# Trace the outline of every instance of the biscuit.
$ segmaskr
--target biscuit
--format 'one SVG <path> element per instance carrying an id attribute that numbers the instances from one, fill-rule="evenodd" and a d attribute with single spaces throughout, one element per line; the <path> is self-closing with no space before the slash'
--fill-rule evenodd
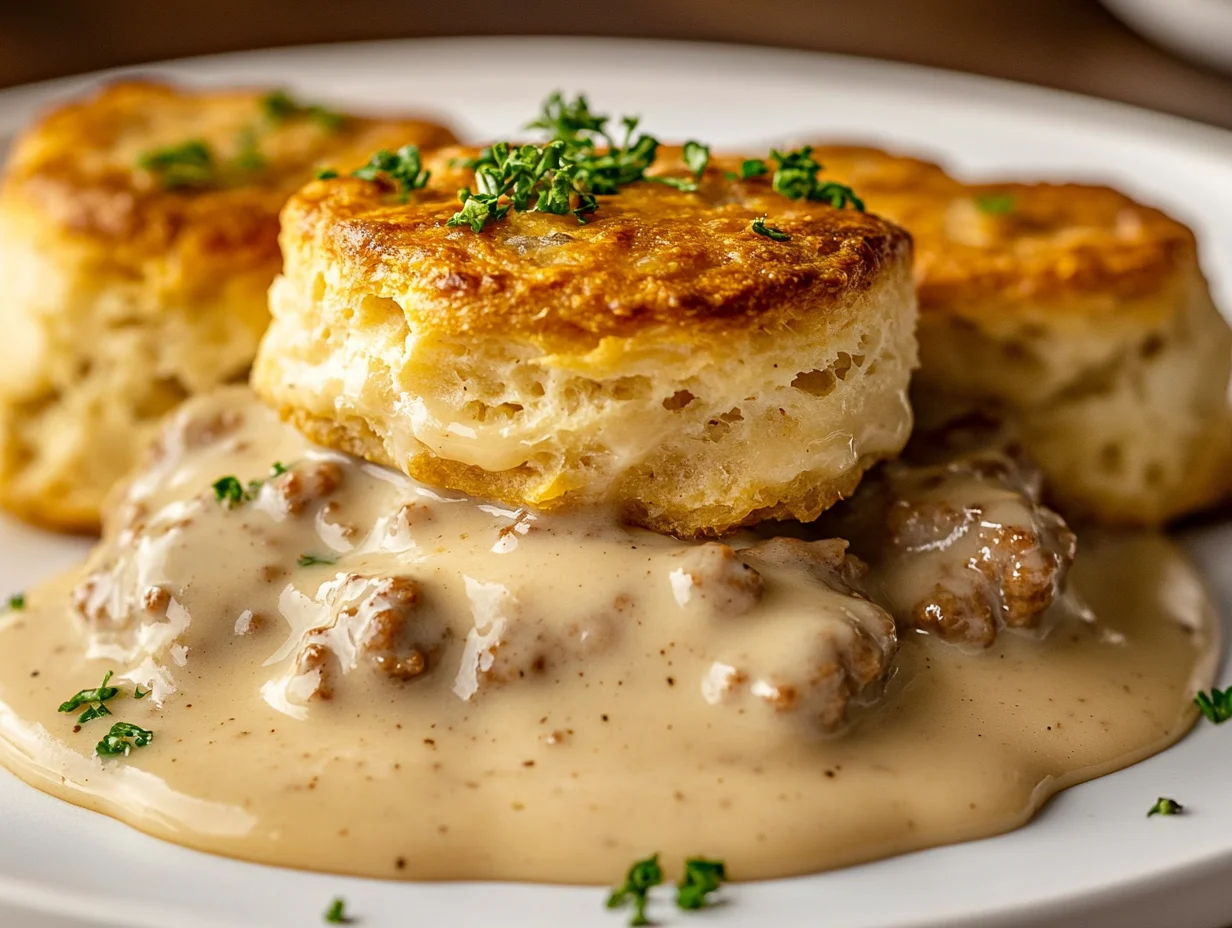
<path id="1" fill-rule="evenodd" d="M 453 141 L 448 130 L 431 123 L 343 116 L 296 104 L 284 95 L 257 90 L 196 92 L 145 82 L 117 84 L 48 114 L 17 139 L 0 190 L 0 277 L 6 286 L 0 310 L 5 336 L 0 342 L 0 506 L 33 521 L 61 529 L 95 530 L 104 493 L 131 466 L 161 415 L 187 396 L 245 375 L 268 320 L 266 290 L 282 264 L 277 244 L 277 213 L 291 192 L 313 177 L 319 166 L 356 167 L 377 149 L 409 143 L 430 146 Z"/>
<path id="2" fill-rule="evenodd" d="M 912 425 L 905 393 L 916 356 L 910 237 L 899 228 L 864 213 L 789 199 L 771 191 L 769 178 L 730 179 L 740 159 L 713 158 L 695 193 L 641 181 L 605 197 L 589 222 L 537 212 L 512 212 L 480 233 L 445 226 L 472 174 L 454 164 L 475 151 L 439 152 L 431 184 L 402 204 L 376 184 L 347 177 L 310 184 L 291 199 L 283 213 L 284 272 L 271 289 L 272 322 L 254 366 L 253 388 L 313 440 L 395 467 L 424 482 L 543 510 L 606 502 L 635 524 L 684 536 L 711 535 L 768 518 L 810 519 L 854 489 L 866 467 L 901 450 Z M 779 242 L 753 232 L 751 222 L 764 214 L 791 239 Z M 666 170 L 684 177 L 678 151 L 659 156 Z"/>
<path id="3" fill-rule="evenodd" d="M 819 146 L 815 153 L 830 175 L 858 184 L 869 209 L 905 226 L 915 238 L 921 365 L 912 391 L 918 417 L 926 423 L 973 406 L 994 408 L 1008 417 L 1028 452 L 1046 475 L 1048 499 L 1068 517 L 1116 524 L 1153 526 L 1219 501 L 1229 490 L 1232 438 L 1227 396 L 1232 363 L 1232 331 L 1216 309 L 1200 269 L 1193 233 L 1171 217 L 1109 188 L 1071 184 L 959 183 L 934 164 L 851 146 Z"/>

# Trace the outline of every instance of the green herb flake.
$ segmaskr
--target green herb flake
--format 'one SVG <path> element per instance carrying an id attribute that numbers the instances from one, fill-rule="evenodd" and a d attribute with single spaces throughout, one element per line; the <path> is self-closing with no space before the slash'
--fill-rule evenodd
<path id="1" fill-rule="evenodd" d="M 642 926 L 651 925 L 645 914 L 649 890 L 663 882 L 662 870 L 658 861 L 658 853 L 648 858 L 636 862 L 630 867 L 623 884 L 614 888 L 610 894 L 606 904 L 611 909 L 620 908 L 631 902 L 633 907 L 633 913 L 629 926 Z"/>
<path id="2" fill-rule="evenodd" d="M 281 475 L 287 473 L 288 469 L 281 461 L 275 461 L 271 466 L 270 477 L 276 477 Z"/>
<path id="3" fill-rule="evenodd" d="M 769 167 L 765 161 L 761 159 L 746 159 L 742 161 L 739 173 L 729 171 L 724 174 L 728 180 L 749 180 L 758 177 L 763 176 L 769 172 Z"/>
<path id="4" fill-rule="evenodd" d="M 1217 688 L 1212 688 L 1209 694 L 1199 691 L 1195 696 L 1194 700 L 1202 714 L 1213 724 L 1220 724 L 1232 718 L 1232 686 L 1222 691 Z"/>
<path id="5" fill-rule="evenodd" d="M 817 176 L 822 169 L 822 164 L 812 157 L 812 146 L 804 146 L 787 152 L 771 149 L 770 158 L 776 165 L 771 182 L 772 190 L 791 199 L 824 202 L 837 209 L 850 208 L 863 212 L 866 206 L 848 185 L 820 180 Z M 769 169 L 766 163 L 751 158 L 742 164 L 741 180 L 766 173 Z"/>
<path id="6" fill-rule="evenodd" d="M 134 699 L 140 700 L 143 699 L 149 695 L 151 691 L 147 690 L 143 691 L 139 685 L 134 685 Z"/>
<path id="7" fill-rule="evenodd" d="M 109 686 L 109 681 L 113 675 L 112 671 L 107 671 L 104 675 L 102 682 L 98 687 L 91 689 L 83 689 L 60 705 L 58 711 L 62 713 L 72 712 L 84 705 L 96 703 L 100 704 L 115 697 L 119 691 L 117 687 Z"/>
<path id="8" fill-rule="evenodd" d="M 279 89 L 271 92 L 262 98 L 259 103 L 262 115 L 268 121 L 275 124 L 285 122 L 295 117 L 300 111 L 300 106 L 286 91 Z"/>
<path id="9" fill-rule="evenodd" d="M 1008 215 L 1016 209 L 1016 197 L 1012 194 L 1004 193 L 975 196 L 974 201 L 979 211 L 988 215 Z"/>
<path id="10" fill-rule="evenodd" d="M 353 922 L 352 918 L 346 914 L 345 908 L 346 904 L 344 898 L 338 897 L 333 900 L 324 915 L 324 921 L 329 924 L 349 924 Z"/>
<path id="11" fill-rule="evenodd" d="M 751 228 L 753 232 L 777 242 L 785 242 L 790 240 L 790 236 L 778 228 L 766 225 L 766 217 L 764 216 L 752 221 Z"/>
<path id="12" fill-rule="evenodd" d="M 425 187 L 431 176 L 430 172 L 423 169 L 421 153 L 416 145 L 407 145 L 394 152 L 384 149 L 378 151 L 370 157 L 368 164 L 354 171 L 352 175 L 363 180 L 390 182 L 396 185 L 404 202 L 409 197 L 409 193 Z"/>
<path id="13" fill-rule="evenodd" d="M 297 562 L 300 567 L 307 567 L 319 565 L 330 566 L 337 564 L 337 558 L 320 557 L 309 554 L 302 554 L 298 557 Z"/>
<path id="14" fill-rule="evenodd" d="M 20 611 L 25 609 L 27 603 L 25 593 L 20 592 L 12 594 L 8 597 L 7 606 L 10 611 Z"/>
<path id="15" fill-rule="evenodd" d="M 700 142 L 693 140 L 689 140 L 684 143 L 683 150 L 683 160 L 692 172 L 696 179 L 700 179 L 704 173 L 710 159 L 711 153 L 710 147 Z"/>
<path id="16" fill-rule="evenodd" d="M 835 209 L 842 209 L 850 207 L 860 212 L 864 212 L 865 204 L 849 186 L 833 182 L 821 183 L 814 191 L 808 199 L 827 203 Z"/>
<path id="17" fill-rule="evenodd" d="M 284 90 L 275 90 L 261 99 L 259 105 L 263 119 L 271 126 L 278 126 L 297 119 L 307 119 L 315 122 L 328 132 L 338 132 L 347 121 L 344 115 L 315 104 L 302 104 Z"/>
<path id="18" fill-rule="evenodd" d="M 155 176 L 165 189 L 201 188 L 215 185 L 218 179 L 214 155 L 208 144 L 200 140 L 189 140 L 182 143 L 146 152 L 138 158 L 138 166 Z"/>
<path id="19" fill-rule="evenodd" d="M 216 500 L 227 508 L 232 508 L 243 503 L 245 499 L 245 490 L 238 478 L 233 475 L 229 475 L 220 478 L 212 484 Z"/>
<path id="20" fill-rule="evenodd" d="M 251 501 L 258 496 L 265 481 L 260 479 L 251 479 L 245 486 L 235 475 L 229 475 L 219 479 L 212 484 L 216 500 L 226 508 L 231 509 Z M 286 472 L 286 468 L 278 462 L 274 463 L 269 476 L 276 477 Z"/>
<path id="21" fill-rule="evenodd" d="M 765 175 L 769 172 L 769 168 L 766 162 L 760 159 L 746 159 L 741 163 L 740 179 L 746 180 Z"/>
<path id="22" fill-rule="evenodd" d="M 339 132 L 347 122 L 347 116 L 319 105 L 310 105 L 305 112 L 305 117 L 316 123 L 323 129 L 331 134 Z"/>
<path id="23" fill-rule="evenodd" d="M 542 105 L 539 117 L 524 125 L 525 129 L 541 129 L 547 131 L 553 139 L 565 141 L 579 141 L 589 138 L 594 134 L 603 134 L 609 117 L 590 113 L 587 97 L 579 94 L 573 102 L 567 101 L 561 92 L 554 92 L 547 97 Z"/>
<path id="24" fill-rule="evenodd" d="M 266 167 L 266 159 L 260 150 L 258 135 L 252 128 L 245 128 L 239 133 L 235 160 L 235 164 L 240 170 L 251 173 L 259 172 Z"/>
<path id="25" fill-rule="evenodd" d="M 318 170 L 315 176 L 317 180 L 331 180 L 337 178 L 339 175 L 336 169 L 328 168 L 324 168 L 319 170 Z"/>
<path id="26" fill-rule="evenodd" d="M 658 156 L 659 140 L 638 130 L 639 118 L 626 115 L 618 121 L 624 132 L 614 132 L 609 126 L 610 116 L 593 113 L 584 95 L 570 101 L 558 92 L 547 97 L 539 117 L 526 127 L 545 130 L 553 136 L 544 144 L 513 145 L 504 141 L 485 148 L 478 157 L 456 162 L 475 171 L 474 187 L 459 191 L 460 208 L 446 223 L 452 227 L 467 227 L 479 234 L 489 223 L 502 220 L 512 210 L 573 216 L 580 224 L 599 209 L 598 196 L 617 194 L 621 188 L 637 182 L 651 181 L 686 191 L 696 190 L 696 181 L 688 178 L 646 177 L 646 172 Z M 695 142 L 690 150 L 694 165 L 699 164 L 704 146 Z"/>
<path id="27" fill-rule="evenodd" d="M 1181 804 L 1170 798 L 1160 797 L 1147 814 L 1148 818 L 1155 815 L 1178 815 L 1183 813 L 1184 808 Z"/>
<path id="28" fill-rule="evenodd" d="M 727 877 L 724 862 L 702 858 L 690 858 L 685 861 L 685 872 L 677 886 L 676 905 L 683 910 L 697 910 L 705 907 L 707 895 L 718 890 Z"/>
<path id="29" fill-rule="evenodd" d="M 450 227 L 469 226 L 475 234 L 482 232 L 491 214 L 491 209 L 486 199 L 472 196 L 469 190 L 459 191 L 459 200 L 463 204 L 461 209 L 451 216 L 446 225 Z"/>
<path id="30" fill-rule="evenodd" d="M 128 755 L 132 749 L 146 746 L 151 743 L 154 733 L 129 722 L 115 722 L 110 730 L 96 746 L 95 751 L 100 756 L 111 756 Z"/>
<path id="31" fill-rule="evenodd" d="M 698 188 L 697 183 L 693 180 L 686 178 L 679 178 L 667 176 L 653 176 L 645 178 L 648 181 L 671 187 L 680 191 L 688 193 L 695 192 Z"/>
<path id="32" fill-rule="evenodd" d="M 104 703 L 100 703 L 89 707 L 78 716 L 77 720 L 77 724 L 82 725 L 97 718 L 101 718 L 113 714 Z"/>

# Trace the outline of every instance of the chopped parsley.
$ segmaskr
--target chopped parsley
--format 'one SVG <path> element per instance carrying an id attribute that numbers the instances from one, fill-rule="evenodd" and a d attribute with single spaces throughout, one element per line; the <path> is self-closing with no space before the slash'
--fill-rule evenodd
<path id="1" fill-rule="evenodd" d="M 1148 818 L 1155 815 L 1177 815 L 1183 813 L 1184 808 L 1181 804 L 1170 798 L 1160 797 L 1147 813 Z"/>
<path id="2" fill-rule="evenodd" d="M 766 225 L 766 217 L 764 216 L 752 221 L 751 227 L 752 231 L 759 235 L 769 238 L 774 241 L 779 242 L 784 242 L 790 240 L 790 236 L 778 228 Z"/>
<path id="3" fill-rule="evenodd" d="M 539 117 L 527 123 L 523 128 L 546 130 L 554 140 L 582 143 L 596 134 L 604 134 L 608 116 L 590 113 L 587 97 L 580 95 L 572 102 L 567 101 L 560 92 L 554 92 L 547 97 L 542 105 Z"/>
<path id="4" fill-rule="evenodd" d="M 220 186 L 226 169 L 238 170 L 242 174 L 252 174 L 263 170 L 268 163 L 260 148 L 261 137 L 271 129 L 296 119 L 306 119 L 315 122 L 328 132 L 338 132 L 346 122 L 346 116 L 321 106 L 301 104 L 284 91 L 277 90 L 261 98 L 258 105 L 262 117 L 257 123 L 242 128 L 238 133 L 235 156 L 227 164 L 222 161 L 207 142 L 199 139 L 192 139 L 143 153 L 137 160 L 138 167 L 151 173 L 165 190 L 198 189 Z"/>
<path id="5" fill-rule="evenodd" d="M 580 188 L 575 166 L 562 163 L 566 142 L 557 140 L 542 146 L 530 144 L 513 147 L 504 142 L 494 143 L 469 164 L 475 171 L 475 191 L 465 187 L 458 194 L 462 207 L 446 222 L 449 227 L 469 226 L 475 234 L 481 232 L 489 222 L 502 220 L 511 209 L 542 212 L 559 215 L 571 212 L 579 222 L 585 222 L 585 216 L 597 209 L 597 199 Z"/>
<path id="6" fill-rule="evenodd" d="M 620 120 L 624 135 L 619 139 L 608 128 L 610 116 L 590 114 L 586 98 L 580 95 L 571 104 L 558 94 L 554 94 L 545 102 L 540 120 L 527 124 L 527 128 L 541 128 L 550 123 L 556 124 L 550 144 L 561 143 L 561 162 L 570 172 L 577 194 L 603 195 L 616 194 L 621 187 L 647 179 L 644 172 L 655 162 L 660 142 L 656 138 L 637 131 L 640 117 L 623 116 Z"/>
<path id="7" fill-rule="evenodd" d="M 346 904 L 344 898 L 338 897 L 331 902 L 324 915 L 324 921 L 329 924 L 348 924 L 354 920 L 346 914 L 345 908 Z"/>
<path id="8" fill-rule="evenodd" d="M 432 173 L 423 169 L 421 153 L 416 145 L 406 145 L 394 152 L 383 149 L 372 155 L 368 164 L 352 172 L 355 177 L 369 181 L 387 180 L 396 184 L 404 201 L 408 198 L 410 192 L 426 187 Z"/>
<path id="9" fill-rule="evenodd" d="M 259 139 L 256 131 L 250 127 L 244 129 L 239 133 L 235 163 L 237 167 L 246 172 L 255 172 L 263 170 L 266 165 L 266 160 L 259 147 Z"/>
<path id="10" fill-rule="evenodd" d="M 150 694 L 151 690 L 142 691 L 139 685 L 134 685 L 134 699 L 140 700 L 144 698 Z"/>
<path id="11" fill-rule="evenodd" d="M 132 723 L 124 722 L 115 722 L 110 730 L 96 746 L 95 751 L 100 756 L 109 756 L 128 755 L 132 749 L 147 746 L 153 740 L 153 732 L 142 728 Z"/>
<path id="12" fill-rule="evenodd" d="M 860 211 L 864 210 L 864 204 L 848 186 L 831 182 L 821 182 L 817 176 L 823 165 L 813 158 L 811 145 L 784 153 L 772 148 L 770 157 L 778 164 L 772 178 L 772 188 L 777 192 L 792 199 L 825 202 L 839 210 L 849 205 Z"/>
<path id="13" fill-rule="evenodd" d="M 1213 687 L 1209 694 L 1200 690 L 1195 696 L 1194 700 L 1202 714 L 1213 724 L 1220 724 L 1232 717 L 1232 686 L 1222 691 Z"/>
<path id="14" fill-rule="evenodd" d="M 325 168 L 317 171 L 315 176 L 317 180 L 329 180 L 337 178 L 339 175 L 335 169 L 329 168 Z"/>
<path id="15" fill-rule="evenodd" d="M 212 484 L 216 499 L 220 503 L 229 508 L 242 504 L 246 500 L 245 490 L 238 478 L 233 475 L 229 475 L 220 478 Z"/>
<path id="16" fill-rule="evenodd" d="M 696 910 L 705 907 L 707 895 L 718 890 L 722 882 L 726 882 L 725 862 L 700 858 L 690 858 L 685 861 L 685 872 L 677 886 L 676 905 L 683 910 Z"/>
<path id="17" fill-rule="evenodd" d="M 300 567 L 307 567 L 319 565 L 330 566 L 337 564 L 337 558 L 321 557 L 309 554 L 302 554 L 298 557 L 297 562 Z"/>
<path id="18" fill-rule="evenodd" d="M 217 501 L 229 509 L 241 505 L 254 499 L 259 493 L 266 480 L 254 479 L 249 481 L 246 486 L 233 474 L 220 478 L 211 485 Z M 276 461 L 271 467 L 269 478 L 277 477 L 287 472 L 288 468 L 281 463 Z"/>
<path id="19" fill-rule="evenodd" d="M 62 713 L 70 713 L 83 706 L 87 706 L 86 710 L 78 717 L 77 724 L 84 724 L 89 721 L 111 714 L 105 703 L 118 695 L 120 688 L 108 685 L 110 680 L 113 675 L 112 671 L 107 671 L 98 687 L 81 690 L 60 705 L 58 711 Z"/>
<path id="20" fill-rule="evenodd" d="M 771 148 L 770 158 L 775 164 L 771 185 L 774 191 L 791 199 L 824 202 L 837 209 L 842 209 L 849 206 L 860 212 L 864 211 L 865 205 L 849 186 L 833 182 L 820 180 L 817 176 L 822 169 L 822 164 L 812 157 L 813 148 L 809 145 L 786 152 Z M 770 172 L 769 163 L 758 159 L 748 159 L 742 163 L 739 179 L 750 179 Z"/>
<path id="21" fill-rule="evenodd" d="M 138 166 L 154 175 L 165 189 L 199 188 L 214 185 L 217 181 L 217 166 L 214 154 L 209 145 L 203 141 L 195 139 L 143 153 L 138 160 Z"/>
<path id="22" fill-rule="evenodd" d="M 7 602 L 7 608 L 11 611 L 19 611 L 25 609 L 26 605 L 26 595 L 20 592 L 9 595 Z"/>
<path id="23" fill-rule="evenodd" d="M 521 211 L 530 210 L 560 215 L 571 211 L 580 223 L 587 214 L 598 209 L 594 196 L 580 192 L 574 166 L 561 164 L 566 143 L 558 140 L 543 146 L 530 144 L 513 147 L 501 141 L 483 150 L 478 158 L 468 164 L 475 172 L 475 190 L 466 187 L 457 193 L 462 206 L 446 223 L 451 227 L 469 226 L 475 234 L 481 232 L 489 222 L 502 220 L 512 208 Z M 578 206 L 572 206 L 576 196 Z"/>
<path id="24" fill-rule="evenodd" d="M 88 722 L 97 718 L 101 718 L 112 714 L 109 708 L 103 702 L 89 707 L 78 716 L 77 725 L 83 725 Z"/>
<path id="25" fill-rule="evenodd" d="M 572 214 L 580 224 L 599 209 L 598 196 L 617 194 L 621 188 L 637 182 L 655 182 L 686 192 L 694 192 L 711 159 L 710 147 L 693 139 L 684 143 L 683 159 L 693 177 L 648 176 L 646 172 L 656 161 L 660 143 L 655 137 L 638 131 L 639 117 L 624 116 L 618 121 L 624 132 L 613 130 L 611 117 L 593 112 L 585 95 L 569 100 L 558 92 L 545 99 L 540 115 L 525 128 L 545 130 L 551 137 L 543 144 L 514 145 L 503 141 L 484 148 L 476 158 L 455 162 L 475 171 L 474 184 L 458 192 L 461 207 L 447 222 L 448 227 L 467 227 L 479 234 L 492 222 L 503 220 L 511 211 L 534 211 L 559 215 Z M 822 165 L 812 157 L 812 148 L 808 146 L 786 152 L 772 150 L 769 157 L 775 164 L 771 187 L 788 198 L 828 203 L 834 208 L 864 210 L 864 202 L 846 185 L 818 179 Z M 771 166 L 763 159 L 745 159 L 738 174 L 729 172 L 728 178 L 745 180 L 771 173 Z M 769 238 L 768 229 L 762 221 L 754 230 Z M 380 173 L 371 166 L 360 170 Z"/>
<path id="26" fill-rule="evenodd" d="M 711 151 L 709 146 L 694 140 L 689 140 L 684 143 L 683 150 L 683 160 L 697 180 L 701 178 L 710 160 Z"/>
<path id="27" fill-rule="evenodd" d="M 727 172 L 726 176 L 730 180 L 748 180 L 756 177 L 765 175 L 769 169 L 765 161 L 758 159 L 747 159 L 742 161 L 740 173 L 731 172 Z"/>
<path id="28" fill-rule="evenodd" d="M 448 226 L 468 226 L 478 234 L 491 222 L 505 218 L 511 210 L 573 215 L 579 223 L 598 210 L 598 196 L 616 194 L 623 186 L 649 180 L 689 192 L 697 188 L 694 179 L 646 176 L 646 171 L 656 159 L 660 141 L 637 130 L 641 120 L 627 116 L 619 120 L 624 132 L 619 138 L 608 129 L 609 116 L 592 113 L 584 95 L 570 102 L 557 92 L 546 99 L 540 117 L 526 126 L 549 131 L 553 137 L 544 144 L 511 145 L 502 141 L 484 149 L 477 158 L 463 163 L 475 171 L 475 186 L 458 191 L 462 208 L 447 221 Z M 705 166 L 709 150 L 696 141 L 690 150 L 694 165 Z"/>
<path id="29" fill-rule="evenodd" d="M 980 212 L 990 215 L 1006 215 L 1012 213 L 1016 206 L 1016 199 L 1013 194 L 1003 193 L 975 196 L 974 201 Z"/>
<path id="30" fill-rule="evenodd" d="M 648 858 L 636 862 L 630 867 L 623 884 L 613 889 L 606 903 L 608 908 L 620 908 L 631 902 L 633 908 L 633 914 L 629 926 L 642 926 L 651 925 L 645 914 L 649 890 L 663 882 L 663 873 L 658 861 L 658 853 Z"/>
<path id="31" fill-rule="evenodd" d="M 347 121 L 344 115 L 315 104 L 302 104 L 284 90 L 275 90 L 261 99 L 259 103 L 263 118 L 270 126 L 278 126 L 297 119 L 307 119 L 315 122 L 328 132 L 338 132 Z"/>

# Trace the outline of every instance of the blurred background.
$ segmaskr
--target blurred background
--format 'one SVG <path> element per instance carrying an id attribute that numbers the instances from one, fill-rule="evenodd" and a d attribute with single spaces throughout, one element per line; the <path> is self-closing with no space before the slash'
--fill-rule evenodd
<path id="1" fill-rule="evenodd" d="M 1040 84 L 1132 103 L 1232 128 L 1232 77 L 1215 69 L 1223 59 L 1232 65 L 1232 32 L 1220 35 L 1221 23 L 1232 29 L 1232 0 L 598 0 L 450 0 L 433 4 L 403 0 L 212 0 L 207 4 L 154 0 L 65 0 L 51 4 L 0 0 L 0 87 L 114 66 L 216 52 L 273 46 L 363 39 L 480 34 L 605 35 L 713 40 L 813 49 L 920 63 Z M 1173 50 L 1151 43 L 1113 15 L 1111 7 Z M 1189 19 L 1178 27 L 1173 17 Z"/>

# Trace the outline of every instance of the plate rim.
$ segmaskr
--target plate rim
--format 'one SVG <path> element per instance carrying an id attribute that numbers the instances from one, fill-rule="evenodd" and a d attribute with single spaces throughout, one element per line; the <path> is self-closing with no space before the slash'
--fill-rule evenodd
<path id="1" fill-rule="evenodd" d="M 9 111 L 22 113 L 103 82 L 122 78 L 155 77 L 259 59 L 301 56 L 349 56 L 401 47 L 440 49 L 478 45 L 540 47 L 616 47 L 652 50 L 676 49 L 707 58 L 719 52 L 778 62 L 814 63 L 823 67 L 849 69 L 853 75 L 881 80 L 910 78 L 915 85 L 944 90 L 973 90 L 981 96 L 1001 98 L 1011 94 L 1032 105 L 1061 105 L 1073 115 L 1095 114 L 1105 120 L 1114 116 L 1127 127 L 1184 132 L 1188 141 L 1225 158 L 1232 141 L 1232 129 L 1134 104 L 1063 89 L 965 71 L 866 56 L 770 46 L 751 43 L 680 39 L 522 34 L 517 35 L 442 36 L 311 43 L 213 53 L 112 67 L 0 88 L 0 134 L 8 133 L 13 122 L 23 125 L 28 116 L 13 118 Z M 187 77 L 188 81 L 225 85 L 226 81 L 203 80 Z"/>
<path id="2" fill-rule="evenodd" d="M 1044 108 L 1060 107 L 1067 117 L 1091 119 L 1133 133 L 1166 133 L 1178 145 L 1192 148 L 1227 167 L 1232 178 L 1232 131 L 1125 103 L 1076 93 L 974 74 L 871 58 L 733 43 L 689 42 L 661 39 L 589 38 L 553 36 L 484 36 L 402 39 L 289 46 L 174 59 L 91 72 L 0 89 L 0 137 L 48 103 L 115 77 L 164 74 L 193 83 L 226 83 L 185 74 L 198 69 L 210 70 L 234 63 L 285 57 L 291 70 L 303 66 L 290 63 L 296 57 L 361 55 L 376 50 L 430 46 L 437 50 L 461 46 L 544 47 L 648 49 L 658 54 L 685 49 L 703 59 L 717 54 L 746 56 L 745 61 L 778 61 L 785 71 L 804 61 L 822 70 L 835 69 L 886 84 L 910 81 L 918 93 L 938 93 L 950 98 L 960 94 L 998 103 L 1019 102 L 1037 112 Z M 1154 871 L 1145 881 L 1127 877 L 1088 893 L 1075 892 L 1050 897 L 1032 908 L 1064 915 L 1079 901 L 1090 901 L 1095 895 L 1138 898 L 1141 885 L 1150 883 L 1155 894 L 1202 869 L 1227 872 L 1232 863 L 1232 844 L 1215 854 Z M 952 919 L 950 926 L 984 925 L 998 919 L 1020 917 L 1029 904 L 1016 903 L 1008 907 Z M 902 926 L 934 924 L 935 919 L 904 922 Z M 7 880 L 0 874 L 0 906 Z M 0 525 L 0 537 L 9 536 L 8 528 Z"/>

